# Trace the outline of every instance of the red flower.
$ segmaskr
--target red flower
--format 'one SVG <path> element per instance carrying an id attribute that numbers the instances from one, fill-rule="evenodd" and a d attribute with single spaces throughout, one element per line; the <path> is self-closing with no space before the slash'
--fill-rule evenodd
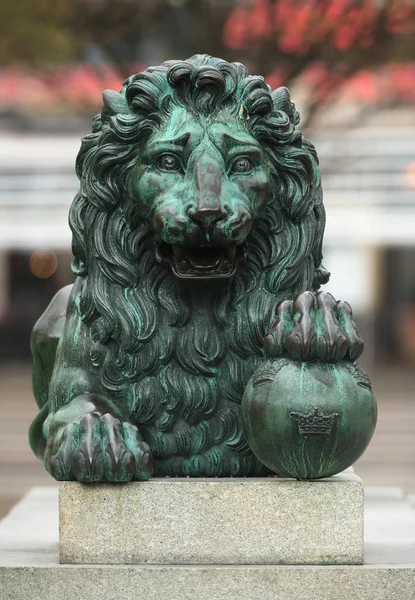
<path id="1" fill-rule="evenodd" d="M 224 44 L 228 47 L 235 50 L 240 50 L 245 47 L 248 39 L 249 23 L 248 14 L 247 10 L 241 8 L 237 8 L 231 12 L 226 22 L 225 23 L 223 36 Z"/>
<path id="2" fill-rule="evenodd" d="M 391 33 L 402 34 L 415 32 L 415 8 L 411 2 L 407 2 L 400 0 L 395 0 L 388 9 L 387 16 L 387 22 L 386 27 Z"/>

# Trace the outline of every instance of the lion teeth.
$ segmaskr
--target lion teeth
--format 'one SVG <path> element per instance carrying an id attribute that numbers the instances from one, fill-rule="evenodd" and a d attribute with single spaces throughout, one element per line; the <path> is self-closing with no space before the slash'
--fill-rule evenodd
<path id="1" fill-rule="evenodd" d="M 173 248 L 173 252 L 176 258 L 179 259 L 181 258 L 182 254 L 182 248 L 181 250 L 180 246 L 174 245 L 171 247 Z"/>
<path id="2" fill-rule="evenodd" d="M 236 252 L 236 247 L 235 246 L 227 248 L 227 255 L 229 260 L 232 261 L 234 260 Z"/>

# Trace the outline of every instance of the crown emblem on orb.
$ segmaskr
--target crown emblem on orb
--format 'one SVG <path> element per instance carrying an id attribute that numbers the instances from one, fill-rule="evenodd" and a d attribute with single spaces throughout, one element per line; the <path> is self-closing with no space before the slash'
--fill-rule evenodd
<path id="1" fill-rule="evenodd" d="M 340 415 L 339 413 L 325 414 L 318 408 L 314 408 L 311 412 L 305 415 L 293 412 L 290 413 L 290 417 L 294 419 L 298 424 L 300 435 L 306 436 L 309 435 L 330 435 L 333 427 Z"/>

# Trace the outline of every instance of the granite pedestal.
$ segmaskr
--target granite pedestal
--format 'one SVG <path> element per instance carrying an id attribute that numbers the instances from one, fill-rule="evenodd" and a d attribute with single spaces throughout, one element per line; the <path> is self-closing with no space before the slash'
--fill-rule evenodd
<path id="1" fill-rule="evenodd" d="M 364 502 L 362 481 L 352 472 L 348 471 L 331 478 L 307 482 L 273 477 L 267 478 L 202 479 L 153 479 L 149 481 L 122 485 L 65 483 L 60 487 L 60 559 L 62 563 L 83 564 L 242 564 L 246 565 L 307 564 L 361 564 L 363 560 L 363 518 Z"/>
<path id="2" fill-rule="evenodd" d="M 0 525 L 0 600 L 259 600 L 413 600 L 415 592 L 415 513 L 410 503 L 396 488 L 367 489 L 365 515 L 365 557 L 363 566 L 215 565 L 61 565 L 58 561 L 58 495 L 56 489 L 36 488 L 22 501 Z"/>

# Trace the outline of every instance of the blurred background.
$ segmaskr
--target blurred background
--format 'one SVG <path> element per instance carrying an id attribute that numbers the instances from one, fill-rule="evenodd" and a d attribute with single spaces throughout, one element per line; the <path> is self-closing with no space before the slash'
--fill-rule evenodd
<path id="1" fill-rule="evenodd" d="M 59 287 L 73 280 L 70 271 L 70 232 L 67 223 L 68 209 L 78 185 L 73 168 L 81 137 L 90 131 L 91 117 L 100 110 L 102 91 L 107 88 L 118 90 L 126 76 L 171 58 L 185 59 L 195 53 L 206 53 L 246 63 L 252 74 L 262 74 L 271 86 L 288 85 L 302 117 L 301 128 L 316 145 L 321 162 L 327 217 L 324 265 L 333 273 L 328 288 L 336 297 L 350 301 L 367 346 L 361 363 L 371 376 L 379 403 L 379 424 L 373 442 L 356 469 L 367 485 L 399 485 L 408 493 L 415 493 L 415 12 L 415 0 L 74 0 L 65 3 L 54 0 L 0 0 L 0 518 L 31 485 L 54 484 L 27 445 L 27 430 L 37 408 L 31 394 L 29 337 L 31 328 Z"/>

